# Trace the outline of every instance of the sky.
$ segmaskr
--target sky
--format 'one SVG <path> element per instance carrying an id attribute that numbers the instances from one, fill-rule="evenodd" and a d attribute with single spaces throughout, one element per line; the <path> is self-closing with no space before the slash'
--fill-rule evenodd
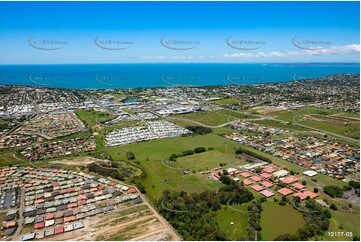
<path id="1" fill-rule="evenodd" d="M 270 62 L 360 62 L 360 11 L 359 2 L 0 2 L 0 64 L 41 64 L 104 63 L 237 63 Z"/>

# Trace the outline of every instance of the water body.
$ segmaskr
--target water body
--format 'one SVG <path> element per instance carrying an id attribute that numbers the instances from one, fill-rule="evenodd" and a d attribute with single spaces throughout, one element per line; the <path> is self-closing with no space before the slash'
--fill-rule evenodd
<path id="1" fill-rule="evenodd" d="M 135 97 L 131 97 L 126 99 L 122 102 L 127 103 L 132 103 L 137 102 L 137 98 Z"/>
<path id="2" fill-rule="evenodd" d="M 249 84 L 293 81 L 299 81 L 307 79 L 337 74 L 360 73 L 360 67 L 359 63 L 278 63 L 274 64 L 91 64 L 47 65 L 0 65 L 0 84 L 14 84 L 36 86 L 41 86 L 53 88 L 99 89 L 106 89 L 148 87 L 196 86 L 215 85 Z"/>

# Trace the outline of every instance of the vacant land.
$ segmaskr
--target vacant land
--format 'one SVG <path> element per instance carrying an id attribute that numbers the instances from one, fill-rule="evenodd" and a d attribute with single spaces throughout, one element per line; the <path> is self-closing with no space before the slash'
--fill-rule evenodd
<path id="1" fill-rule="evenodd" d="M 238 206 L 234 206 L 235 210 L 233 210 L 226 206 L 222 206 L 222 209 L 217 211 L 217 219 L 220 229 L 227 235 L 227 239 L 230 240 L 241 240 L 243 236 L 244 237 L 247 236 L 248 218 L 248 213 L 243 213 L 236 210 L 247 210 L 247 206 L 236 205 Z"/>
<path id="2" fill-rule="evenodd" d="M 349 137 L 356 139 L 359 139 L 360 135 L 359 128 L 360 123 L 359 120 L 359 115 L 350 113 L 340 112 L 333 110 L 326 109 L 313 107 L 305 107 L 299 109 L 275 112 L 269 115 L 275 118 L 289 122 L 293 123 L 295 117 L 297 122 L 304 125 L 311 126 L 318 129 L 337 134 Z M 342 120 L 349 120 L 346 122 L 339 122 Z"/>
<path id="3" fill-rule="evenodd" d="M 259 117 L 250 114 L 246 114 L 238 111 L 234 111 L 226 109 L 223 110 L 221 110 L 217 112 L 223 114 L 227 115 L 232 116 L 238 119 L 252 119 L 257 118 Z"/>
<path id="4" fill-rule="evenodd" d="M 227 115 L 216 112 L 197 112 L 199 113 L 194 113 L 172 116 L 176 118 L 181 118 L 198 122 L 205 125 L 214 126 L 220 125 L 231 121 L 236 120 L 236 118 L 232 116 Z"/>
<path id="5" fill-rule="evenodd" d="M 107 112 L 93 111 L 83 110 L 79 110 L 75 112 L 78 116 L 88 128 L 92 128 L 95 124 L 108 120 L 115 117 L 115 115 L 113 115 Z"/>
<path id="6" fill-rule="evenodd" d="M 24 158 L 20 158 L 16 156 L 13 152 L 0 152 L 0 167 L 10 166 L 17 165 L 26 165 L 28 164 L 26 160 Z"/>
<path id="7" fill-rule="evenodd" d="M 178 158 L 176 162 L 174 162 L 174 167 L 181 167 L 185 169 L 186 170 L 195 171 L 197 172 L 211 169 L 220 166 L 220 163 L 227 163 L 227 160 L 232 158 L 225 154 L 217 150 L 210 150 L 205 152 Z M 173 167 L 173 164 L 169 164 L 169 166 L 172 165 Z"/>
<path id="8" fill-rule="evenodd" d="M 162 139 L 112 148 L 107 149 L 112 158 L 116 160 L 126 159 L 126 151 L 132 151 L 135 155 L 136 159 L 140 162 L 139 166 L 147 175 L 143 182 L 147 192 L 147 196 L 154 201 L 160 198 L 163 191 L 167 189 L 171 190 L 191 192 L 201 192 L 207 189 L 217 189 L 222 185 L 197 173 L 193 173 L 193 170 L 207 168 L 219 167 L 219 163 L 226 163 L 227 159 L 234 157 L 235 147 L 229 147 L 226 152 L 225 138 L 212 134 L 200 136 L 181 137 Z M 212 147 L 214 150 L 191 156 L 179 158 L 176 163 L 168 161 L 169 156 L 173 154 L 179 154 L 186 150 L 194 149 L 201 146 L 207 148 Z M 190 169 L 190 173 L 186 175 L 183 173 L 184 169 Z M 181 169 L 171 169 L 173 168 L 183 168 Z"/>
<path id="9" fill-rule="evenodd" d="M 282 206 L 277 203 L 273 202 L 266 202 L 263 207 L 263 211 L 261 213 L 261 218 L 262 236 L 264 240 L 274 240 L 278 236 L 286 233 L 293 234 L 300 228 L 304 227 L 304 220 L 302 214 L 298 211 L 294 209 L 291 205 Z"/>
<path id="10" fill-rule="evenodd" d="M 235 104 L 240 102 L 241 101 L 237 99 L 227 98 L 225 99 L 218 100 L 214 101 L 212 101 L 210 102 L 218 105 L 226 105 Z"/>
<path id="11" fill-rule="evenodd" d="M 331 221 L 333 221 L 330 225 L 330 227 L 328 231 L 332 232 L 336 232 L 338 231 L 346 233 L 347 232 L 352 232 L 354 236 L 360 236 L 360 214 L 354 213 L 340 212 L 342 211 L 335 211 L 331 210 L 332 217 Z M 325 235 L 325 239 L 336 240 L 352 240 L 352 237 L 341 236 L 337 238 L 338 237 L 329 237 L 327 233 Z M 332 229 L 334 228 L 335 230 Z"/>
<path id="12" fill-rule="evenodd" d="M 256 121 L 252 121 L 252 123 L 256 123 L 262 125 L 264 125 L 272 127 L 286 129 L 290 130 L 303 131 L 308 131 L 309 129 L 296 125 L 294 125 L 291 123 L 283 123 L 278 121 L 272 120 L 254 120 Z"/>
<path id="13" fill-rule="evenodd" d="M 84 221 L 84 229 L 52 237 L 48 240 L 125 240 L 134 240 L 147 238 L 152 236 L 158 238 L 159 240 L 164 239 L 174 240 L 171 234 L 170 228 L 163 225 L 158 218 L 159 215 L 155 214 L 147 204 L 134 205 L 131 203 L 120 205 L 118 209 L 108 214 L 106 214 Z"/>

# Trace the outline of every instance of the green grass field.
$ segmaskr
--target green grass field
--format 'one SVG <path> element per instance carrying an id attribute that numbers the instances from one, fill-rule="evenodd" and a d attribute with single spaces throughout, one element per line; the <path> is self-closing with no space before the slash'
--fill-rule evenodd
<path id="1" fill-rule="evenodd" d="M 249 119 L 258 118 L 255 116 L 250 114 L 246 114 L 238 111 L 229 110 L 227 109 L 223 109 L 225 110 L 216 111 L 219 113 L 227 115 L 232 116 L 238 119 Z"/>
<path id="2" fill-rule="evenodd" d="M 140 161 L 140 168 L 146 172 L 147 176 L 143 182 L 147 192 L 147 196 L 154 201 L 161 197 L 162 192 L 167 189 L 171 190 L 193 192 L 201 192 L 207 189 L 214 190 L 218 189 L 222 184 L 201 176 L 199 173 L 192 173 L 193 169 L 213 168 L 218 167 L 220 162 L 225 163 L 228 157 L 225 153 L 225 143 L 227 140 L 217 135 L 210 134 L 202 136 L 179 137 L 166 139 L 162 139 L 124 146 L 109 148 L 107 150 L 114 160 L 122 160 L 126 159 L 126 152 L 131 151 L 135 154 L 136 160 Z M 201 146 L 207 148 L 212 146 L 215 150 L 177 159 L 176 164 L 168 161 L 169 156 L 174 153 L 179 154 L 183 151 L 195 148 Z M 228 148 L 227 152 L 230 158 L 234 157 L 234 148 Z M 183 175 L 183 169 L 190 169 L 189 174 Z M 164 157 L 163 164 L 160 162 Z M 182 169 L 173 169 L 182 167 Z"/>
<path id="3" fill-rule="evenodd" d="M 340 112 L 333 110 L 326 109 L 322 108 L 312 107 L 304 107 L 302 108 L 301 108 L 293 110 L 287 110 L 270 113 L 269 115 L 275 117 L 275 118 L 290 122 L 293 122 L 293 117 L 296 115 L 301 116 L 310 114 L 329 115 L 340 113 Z"/>
<path id="4" fill-rule="evenodd" d="M 243 236 L 244 237 L 247 236 L 248 218 L 248 213 L 244 213 L 237 211 L 236 210 L 247 210 L 247 206 L 243 206 L 237 205 L 238 206 L 234 206 L 235 210 L 233 210 L 226 206 L 222 206 L 221 210 L 217 210 L 217 219 L 219 226 L 220 229 L 227 235 L 227 239 L 230 240 L 241 240 Z M 233 222 L 233 224 L 230 223 Z"/>
<path id="5" fill-rule="evenodd" d="M 306 107 L 295 110 L 291 110 L 276 112 L 270 114 L 272 117 L 293 123 L 294 116 L 296 116 L 296 120 L 301 124 L 314 127 L 315 128 L 329 132 L 357 139 L 359 139 L 360 135 L 359 122 L 350 123 L 346 124 L 338 122 L 318 121 L 310 119 L 309 115 L 314 114 L 322 116 L 327 118 L 327 116 L 336 114 L 340 116 L 343 116 L 355 118 L 359 118 L 359 115 L 351 113 L 341 112 L 333 110 L 326 109 L 313 107 Z"/>
<path id="6" fill-rule="evenodd" d="M 354 236 L 360 236 L 360 215 L 355 213 L 350 213 L 330 210 L 332 215 L 330 226 L 328 232 L 352 232 Z M 330 237 L 327 232 L 326 232 L 324 236 L 325 240 L 352 240 L 352 237 L 343 236 L 337 237 Z M 343 229 L 339 229 L 339 225 L 342 225 Z"/>
<path id="7" fill-rule="evenodd" d="M 106 112 L 102 112 L 98 111 L 78 110 L 79 111 L 75 111 L 75 112 L 78 116 L 84 123 L 88 128 L 90 128 L 94 126 L 94 125 L 98 123 L 115 117 L 115 116 L 111 114 Z"/>
<path id="8" fill-rule="evenodd" d="M 304 220 L 302 214 L 296 210 L 290 205 L 282 206 L 272 201 L 273 202 L 265 202 L 263 207 L 263 211 L 261 213 L 261 224 L 262 230 L 261 235 L 262 233 L 263 240 L 274 240 L 278 236 L 286 233 L 293 234 L 300 228 L 304 227 Z"/>
<path id="9" fill-rule="evenodd" d="M 219 167 L 219 163 L 226 163 L 227 159 L 231 159 L 233 158 L 217 150 L 211 150 L 202 153 L 178 158 L 176 162 L 171 166 L 178 167 L 182 167 L 191 171 L 195 170 L 196 171 L 202 171 L 212 169 L 212 168 Z"/>
<path id="10" fill-rule="evenodd" d="M 1 153 L 0 154 L 0 167 L 3 167 L 15 165 L 28 165 L 27 161 L 23 158 L 19 158 L 21 157 L 15 155 L 15 153 L 9 152 L 3 152 Z"/>
<path id="11" fill-rule="evenodd" d="M 212 101 L 209 103 L 213 103 L 219 105 L 226 105 L 235 104 L 240 102 L 241 101 L 237 99 L 227 98 L 225 99 L 224 99 Z"/>
<path id="12" fill-rule="evenodd" d="M 308 131 L 309 129 L 296 125 L 291 124 L 286 124 L 273 120 L 256 120 L 251 122 L 256 123 L 262 125 L 273 127 L 286 129 L 300 131 Z"/>
<path id="13" fill-rule="evenodd" d="M 333 133 L 345 136 L 356 139 L 359 139 L 360 135 L 360 123 L 350 123 L 346 124 L 340 123 L 325 122 L 321 122 L 314 120 L 309 119 L 307 118 L 303 118 L 297 117 L 297 122 L 309 126 L 322 130 Z"/>
<path id="14" fill-rule="evenodd" d="M 231 121 L 236 120 L 236 118 L 232 116 L 227 115 L 216 112 L 200 112 L 196 113 L 192 113 L 179 115 L 172 116 L 175 118 L 181 118 L 196 121 L 205 125 L 214 126 L 220 125 Z"/>

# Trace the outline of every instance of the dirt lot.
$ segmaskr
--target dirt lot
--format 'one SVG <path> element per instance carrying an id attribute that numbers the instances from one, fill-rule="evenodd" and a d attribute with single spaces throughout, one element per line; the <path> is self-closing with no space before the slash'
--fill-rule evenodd
<path id="1" fill-rule="evenodd" d="M 94 158 L 88 157 L 77 157 L 73 158 L 60 160 L 51 161 L 48 163 L 53 164 L 62 164 L 72 166 L 86 166 L 90 164 L 95 162 L 96 160 Z"/>
<path id="2" fill-rule="evenodd" d="M 146 203 L 135 205 L 132 203 L 126 203 L 120 205 L 111 213 L 98 216 L 87 219 L 84 220 L 84 228 L 73 232 L 70 232 L 48 238 L 46 240 L 70 240 L 79 241 L 86 240 L 84 241 L 97 240 L 155 240 L 178 240 L 179 238 L 175 237 L 172 230 L 159 220 L 159 215 L 153 212 L 154 210 Z"/>
<path id="3" fill-rule="evenodd" d="M 284 109 L 282 109 L 277 107 L 263 106 L 258 106 L 260 107 L 255 107 L 251 109 L 255 111 L 256 111 L 261 114 L 268 114 L 274 112 L 280 111 Z"/>

